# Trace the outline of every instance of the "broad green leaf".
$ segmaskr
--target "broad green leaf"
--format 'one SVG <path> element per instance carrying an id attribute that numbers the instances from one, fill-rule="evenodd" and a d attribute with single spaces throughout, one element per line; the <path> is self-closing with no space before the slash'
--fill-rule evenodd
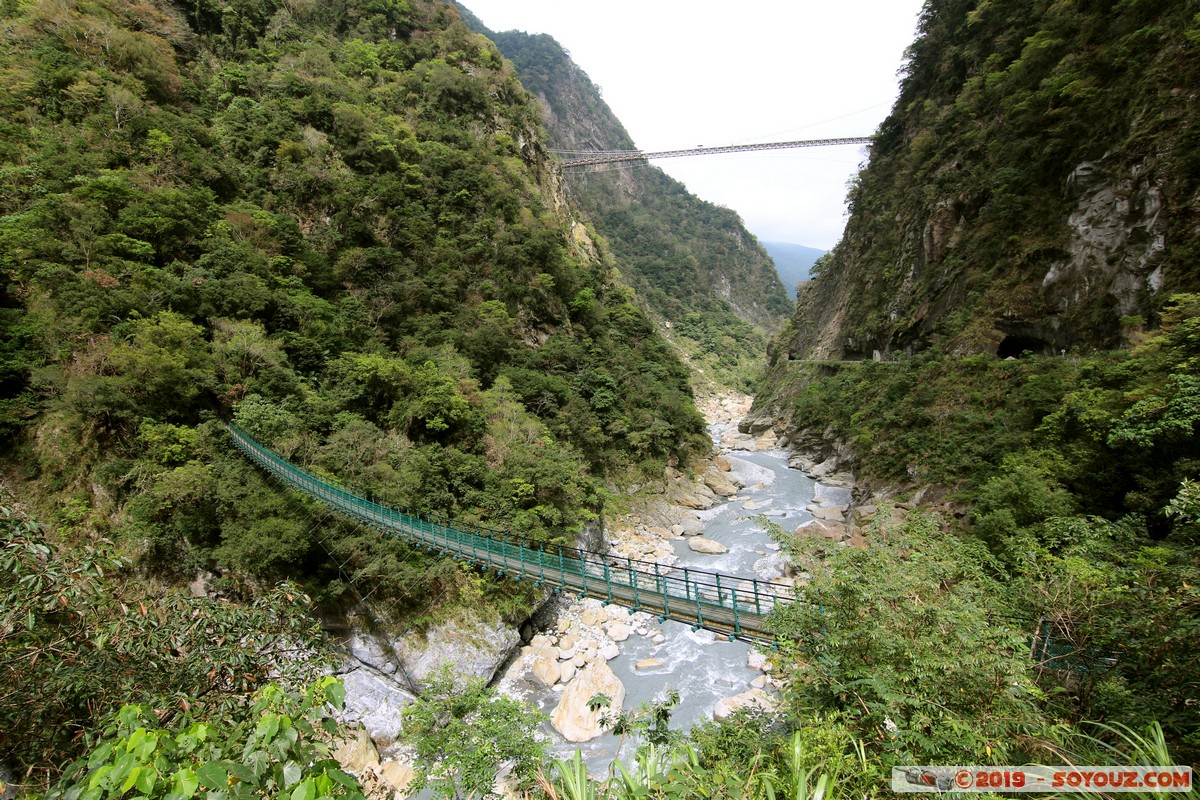
<path id="1" fill-rule="evenodd" d="M 330 684 L 327 688 L 327 695 L 329 703 L 336 709 L 340 709 L 343 707 L 345 698 L 345 686 L 341 681 L 337 681 Z"/>
<path id="2" fill-rule="evenodd" d="M 196 773 L 199 783 L 207 788 L 217 790 L 223 790 L 227 789 L 227 770 L 218 762 L 209 762 L 200 766 Z"/>
<path id="3" fill-rule="evenodd" d="M 142 768 L 135 783 L 136 789 L 144 794 L 149 794 L 152 790 L 157 780 L 158 776 L 157 770 L 152 766 L 147 766 Z"/>
<path id="4" fill-rule="evenodd" d="M 249 767 L 260 780 L 270 767 L 271 763 L 269 754 L 261 750 L 256 750 L 243 756 L 243 763 Z"/>
<path id="5" fill-rule="evenodd" d="M 193 796 L 199 784 L 198 777 L 195 770 L 189 767 L 177 771 L 174 775 L 174 789 L 182 800 L 186 800 Z"/>
<path id="6" fill-rule="evenodd" d="M 105 742 L 90 754 L 87 763 L 88 769 L 94 769 L 110 759 L 113 746 L 112 742 Z"/>
<path id="7" fill-rule="evenodd" d="M 104 782 L 113 769 L 113 765 L 107 764 L 98 768 L 92 775 L 88 783 L 88 788 L 91 789 L 98 787 Z"/>
<path id="8" fill-rule="evenodd" d="M 291 800 L 313 800 L 316 795 L 315 784 L 311 778 L 302 781 L 291 793 Z"/>
<path id="9" fill-rule="evenodd" d="M 342 770 L 337 768 L 329 768 L 327 773 L 333 780 L 347 787 L 357 790 L 358 784 L 355 778 Z"/>
<path id="10" fill-rule="evenodd" d="M 226 760 L 221 762 L 230 775 L 232 775 L 242 782 L 253 785 L 257 785 L 258 777 L 250 768 L 240 763 Z"/>
<path id="11" fill-rule="evenodd" d="M 302 772 L 300 765 L 293 761 L 289 761 L 284 765 L 283 772 L 283 788 L 290 788 L 301 779 Z"/>
<path id="12" fill-rule="evenodd" d="M 278 731 L 280 726 L 280 719 L 278 715 L 267 713 L 261 718 L 256 728 L 255 735 L 267 741 L 269 741 L 274 738 Z"/>
<path id="13" fill-rule="evenodd" d="M 124 793 L 133 787 L 143 769 L 141 766 L 136 766 L 131 768 L 125 780 L 120 789 L 120 794 Z"/>

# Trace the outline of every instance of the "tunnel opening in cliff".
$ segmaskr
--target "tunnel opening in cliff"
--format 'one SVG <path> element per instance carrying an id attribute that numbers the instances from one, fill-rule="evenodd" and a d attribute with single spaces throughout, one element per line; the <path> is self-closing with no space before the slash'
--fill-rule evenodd
<path id="1" fill-rule="evenodd" d="M 996 353 L 997 357 L 1003 359 L 1011 357 L 1020 358 L 1028 353 L 1037 354 L 1053 353 L 1053 349 L 1050 343 L 1038 337 L 1026 334 L 1009 334 L 1000 342 Z"/>

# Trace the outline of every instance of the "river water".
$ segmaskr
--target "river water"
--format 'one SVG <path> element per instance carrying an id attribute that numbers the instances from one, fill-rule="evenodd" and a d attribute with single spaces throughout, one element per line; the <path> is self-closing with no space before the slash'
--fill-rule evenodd
<path id="1" fill-rule="evenodd" d="M 850 490 L 825 486 L 788 467 L 788 454 L 784 450 L 725 452 L 735 477 L 745 488 L 728 501 L 697 514 L 706 527 L 702 535 L 726 545 L 728 553 L 710 556 L 691 551 L 685 538 L 672 541 L 678 558 L 677 567 L 695 567 L 739 576 L 775 579 L 783 575 L 784 561 L 763 522 L 764 517 L 790 531 L 813 517 L 806 507 L 816 499 L 828 504 L 847 503 Z M 748 666 L 749 645 L 742 642 L 728 642 L 707 631 L 692 631 L 688 625 L 668 621 L 651 625 L 661 631 L 666 640 L 654 645 L 653 636 L 633 636 L 621 644 L 621 654 L 607 663 L 626 688 L 625 708 L 631 711 L 643 703 L 663 700 L 671 689 L 678 690 L 681 700 L 672 713 L 672 728 L 686 730 L 711 717 L 717 700 L 747 691 L 761 672 Z M 618 738 L 609 734 L 579 745 L 567 742 L 546 724 L 553 754 L 564 758 L 577 749 L 582 750 L 593 774 L 606 771 L 621 745 Z M 549 689 L 526 697 L 548 714 L 558 702 L 559 694 Z M 651 658 L 662 660 L 662 666 L 638 670 L 636 663 Z M 720 442 L 724 426 L 711 426 L 714 441 Z M 626 742 L 623 755 L 627 757 L 634 746 Z"/>

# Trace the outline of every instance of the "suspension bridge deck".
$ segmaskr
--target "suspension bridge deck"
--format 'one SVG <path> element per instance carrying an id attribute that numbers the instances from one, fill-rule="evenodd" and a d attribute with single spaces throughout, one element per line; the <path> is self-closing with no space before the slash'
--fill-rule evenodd
<path id="1" fill-rule="evenodd" d="M 694 148 L 658 151 L 600 151 L 592 153 L 575 152 L 570 154 L 576 157 L 562 160 L 562 167 L 567 168 L 655 159 L 748 152 L 755 151 L 862 144 L 871 144 L 872 137 L 844 137 L 765 143 L 706 147 L 700 146 Z"/>
<path id="2" fill-rule="evenodd" d="M 765 617 L 778 604 L 796 600 L 793 586 L 696 569 L 676 567 L 566 547 L 531 542 L 500 531 L 442 523 L 375 502 L 315 477 L 264 447 L 232 423 L 227 427 L 235 445 L 245 456 L 292 489 L 320 503 L 343 516 L 432 551 L 451 556 L 508 577 L 533 581 L 536 585 L 614 603 L 715 632 L 721 636 L 764 644 L 775 642 Z"/>

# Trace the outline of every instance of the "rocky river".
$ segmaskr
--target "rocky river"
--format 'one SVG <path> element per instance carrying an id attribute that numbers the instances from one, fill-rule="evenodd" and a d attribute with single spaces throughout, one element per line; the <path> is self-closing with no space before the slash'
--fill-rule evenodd
<path id="1" fill-rule="evenodd" d="M 770 673 L 769 654 L 755 652 L 748 644 L 721 640 L 708 631 L 692 631 L 689 626 L 589 600 L 563 603 L 552 625 L 532 639 L 506 669 L 499 682 L 500 690 L 528 701 L 552 717 L 546 729 L 557 754 L 582 749 L 593 771 L 604 771 L 621 745 L 620 738 L 599 732 L 598 713 L 587 711 L 586 704 L 594 694 L 619 695 L 627 711 L 649 702 L 664 700 L 672 689 L 680 694 L 680 703 L 672 712 L 672 725 L 685 730 L 703 720 L 722 717 L 747 704 L 771 709 L 780 683 Z M 746 404 L 728 400 L 708 409 L 714 454 L 709 467 L 695 483 L 678 476 L 659 499 L 608 525 L 612 552 L 671 564 L 790 583 L 796 579 L 766 528 L 768 520 L 790 531 L 806 525 L 839 519 L 850 498 L 850 489 L 823 485 L 789 466 L 789 454 L 778 447 L 773 435 L 755 436 L 737 433 L 736 424 Z"/>
<path id="2" fill-rule="evenodd" d="M 704 720 L 724 717 L 744 705 L 773 708 L 781 683 L 771 672 L 769 653 L 758 653 L 745 643 L 720 640 L 712 633 L 590 599 L 558 598 L 547 605 L 523 640 L 515 630 L 478 625 L 477 629 L 433 632 L 421 643 L 382 641 L 357 633 L 349 637 L 346 677 L 351 718 L 361 722 L 385 752 L 382 765 L 368 754 L 366 768 L 394 786 L 410 775 L 403 750 L 389 745 L 399 732 L 400 709 L 411 700 L 398 678 L 419 682 L 441 661 L 452 661 L 460 674 L 491 677 L 499 690 L 541 709 L 549 718 L 543 729 L 554 753 L 563 757 L 580 748 L 594 774 L 605 772 L 623 743 L 602 729 L 600 712 L 587 709 L 588 700 L 600 693 L 610 698 L 613 709 L 636 710 L 641 704 L 664 700 L 673 689 L 681 699 L 672 712 L 672 727 L 687 729 Z M 702 403 L 714 445 L 712 454 L 693 477 L 669 469 L 660 486 L 640 487 L 630 501 L 631 513 L 606 520 L 604 545 L 618 555 L 786 583 L 799 581 L 769 533 L 768 523 L 862 546 L 854 529 L 843 519 L 851 496 L 847 476 L 820 469 L 783 449 L 771 431 L 739 432 L 737 426 L 749 408 L 749 398 L 724 396 Z M 822 476 L 823 483 L 788 464 Z"/>

